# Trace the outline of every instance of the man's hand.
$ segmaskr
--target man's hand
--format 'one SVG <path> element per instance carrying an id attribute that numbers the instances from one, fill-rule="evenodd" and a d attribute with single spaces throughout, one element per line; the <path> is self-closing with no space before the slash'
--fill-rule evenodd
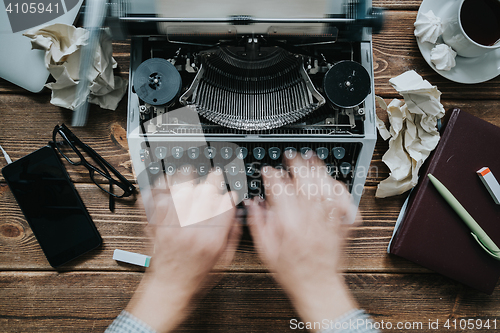
<path id="1" fill-rule="evenodd" d="M 338 270 L 343 241 L 346 235 L 347 223 L 353 222 L 356 214 L 356 209 L 345 186 L 328 175 L 324 164 L 314 156 L 309 162 L 296 158 L 290 162 L 288 168 L 290 172 L 269 168 L 262 173 L 266 191 L 265 207 L 255 204 L 250 205 L 250 228 L 255 243 L 260 255 L 271 271 L 275 273 L 275 278 L 289 295 L 302 319 L 313 322 L 320 322 L 325 319 L 332 320 L 355 307 L 355 303 L 351 297 Z"/>
<path id="2" fill-rule="evenodd" d="M 170 193 L 156 191 L 154 197 L 149 200 L 154 205 L 152 218 L 150 219 L 149 232 L 154 238 L 155 250 L 151 260 L 151 265 L 126 310 L 148 324 L 158 332 L 168 332 L 180 324 L 186 316 L 189 303 L 200 290 L 210 284 L 209 273 L 217 262 L 223 265 L 231 262 L 238 244 L 242 228 L 234 221 L 235 211 L 231 204 L 230 193 L 222 193 L 216 185 L 222 181 L 222 177 L 211 173 L 203 184 L 196 184 L 195 179 L 182 179 L 179 184 L 170 186 Z M 169 179 L 171 184 L 180 179 Z"/>

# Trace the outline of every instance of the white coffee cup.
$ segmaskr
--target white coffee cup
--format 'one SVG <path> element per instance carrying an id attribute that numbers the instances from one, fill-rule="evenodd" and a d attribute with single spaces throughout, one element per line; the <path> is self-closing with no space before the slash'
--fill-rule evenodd
<path id="1" fill-rule="evenodd" d="M 462 25 L 461 18 L 461 11 L 465 1 L 475 1 L 473 0 L 454 0 L 454 3 L 449 8 L 445 15 L 442 15 L 443 25 L 444 23 L 444 29 L 442 37 L 444 42 L 451 47 L 457 52 L 457 55 L 464 57 L 477 57 L 496 49 L 500 48 L 500 41 L 492 45 L 484 45 L 477 42 L 467 35 Z"/>

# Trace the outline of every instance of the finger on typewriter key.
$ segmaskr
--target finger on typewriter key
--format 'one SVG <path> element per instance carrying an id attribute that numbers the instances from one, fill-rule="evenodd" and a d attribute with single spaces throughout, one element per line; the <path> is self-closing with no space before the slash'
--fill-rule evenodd
<path id="1" fill-rule="evenodd" d="M 210 172 L 205 181 L 202 181 L 198 184 L 192 183 L 197 179 L 191 173 L 191 181 L 186 181 L 186 176 L 178 174 L 169 178 L 171 197 L 177 213 L 178 221 L 182 227 L 202 222 L 228 212 L 234 209 L 233 201 L 230 193 L 227 191 L 223 175 Z M 184 176 L 183 181 L 179 179 Z M 224 183 L 223 187 L 220 186 Z"/>
<path id="2" fill-rule="evenodd" d="M 193 171 L 193 166 L 189 164 L 176 165 L 173 163 L 165 163 L 165 176 L 170 193 L 173 193 L 173 191 L 179 192 L 185 188 L 193 188 L 199 182 L 199 178 L 195 174 Z"/>

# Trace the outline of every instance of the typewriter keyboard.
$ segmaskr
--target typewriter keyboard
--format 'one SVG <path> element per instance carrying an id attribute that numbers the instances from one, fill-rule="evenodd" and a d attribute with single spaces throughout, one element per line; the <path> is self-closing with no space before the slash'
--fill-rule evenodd
<path id="1" fill-rule="evenodd" d="M 355 166 L 362 143 L 326 143 L 280 142 L 272 143 L 246 142 L 242 143 L 212 142 L 195 143 L 191 142 L 143 142 L 140 151 L 140 157 L 145 166 L 152 186 L 164 180 L 165 176 L 188 176 L 203 181 L 209 173 L 213 172 L 224 175 L 224 180 L 220 185 L 221 189 L 226 188 L 233 191 L 237 191 L 243 199 L 259 196 L 265 199 L 265 185 L 262 181 L 261 173 L 264 166 L 270 166 L 287 173 L 287 160 L 298 158 L 305 160 L 310 160 L 314 153 L 325 163 L 324 171 L 336 179 L 345 183 L 349 190 L 351 189 Z"/>

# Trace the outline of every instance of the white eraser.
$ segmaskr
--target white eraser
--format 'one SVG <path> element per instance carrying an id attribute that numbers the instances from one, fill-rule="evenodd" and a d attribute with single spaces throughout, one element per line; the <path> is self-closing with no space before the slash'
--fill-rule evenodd
<path id="1" fill-rule="evenodd" d="M 141 266 L 145 267 L 149 267 L 151 257 L 141 254 L 116 249 L 114 250 L 113 259 L 115 260 L 127 263 Z"/>
<path id="2" fill-rule="evenodd" d="M 495 177 L 491 171 L 488 167 L 484 167 L 477 171 L 477 173 L 484 184 L 493 198 L 496 204 L 500 205 L 500 185 Z"/>

